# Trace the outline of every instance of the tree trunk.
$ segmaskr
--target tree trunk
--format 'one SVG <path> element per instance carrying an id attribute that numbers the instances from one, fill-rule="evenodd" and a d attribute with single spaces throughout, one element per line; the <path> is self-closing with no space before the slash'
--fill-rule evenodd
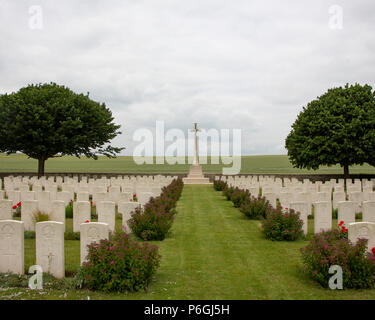
<path id="1" fill-rule="evenodd" d="M 342 166 L 344 167 L 344 189 L 346 192 L 347 188 L 347 181 L 345 180 L 349 179 L 349 166 L 347 165 Z"/>
<path id="2" fill-rule="evenodd" d="M 38 178 L 39 178 L 44 175 L 45 163 L 46 159 L 44 158 L 39 158 L 38 161 Z"/>

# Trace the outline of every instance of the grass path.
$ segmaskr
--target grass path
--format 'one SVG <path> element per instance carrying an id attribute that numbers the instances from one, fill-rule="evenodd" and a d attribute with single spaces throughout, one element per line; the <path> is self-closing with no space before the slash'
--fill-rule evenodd
<path id="1" fill-rule="evenodd" d="M 375 299 L 375 290 L 347 290 L 339 292 L 324 289 L 300 273 L 296 267 L 301 264 L 299 249 L 307 244 L 307 241 L 287 242 L 273 242 L 265 239 L 259 229 L 261 222 L 249 220 L 218 192 L 214 191 L 211 186 L 190 186 L 186 185 L 178 205 L 178 213 L 173 230 L 173 237 L 167 240 L 162 248 L 164 252 L 164 266 L 168 265 L 172 273 L 181 272 L 178 283 L 170 293 L 173 299 L 360 299 Z"/>
<path id="2" fill-rule="evenodd" d="M 80 290 L 52 290 L 41 293 L 31 292 L 25 289 L 0 290 L 0 298 L 6 299 L 22 292 L 16 299 L 85 299 L 88 295 L 92 299 L 168 300 L 210 299 L 233 299 L 237 300 L 262 299 L 375 299 L 375 290 L 354 290 L 332 291 L 323 288 L 299 272 L 297 268 L 301 263 L 299 249 L 307 244 L 307 241 L 287 242 L 273 242 L 265 239 L 259 229 L 261 222 L 248 220 L 244 215 L 211 186 L 198 186 L 186 185 L 177 206 L 177 214 L 170 236 L 161 242 L 152 242 L 157 245 L 162 256 L 161 265 L 147 291 L 125 294 L 110 294 Z M 79 259 L 79 241 L 69 241 L 66 245 L 66 255 L 78 255 L 69 258 L 72 270 Z M 31 251 L 25 254 L 31 255 Z"/>

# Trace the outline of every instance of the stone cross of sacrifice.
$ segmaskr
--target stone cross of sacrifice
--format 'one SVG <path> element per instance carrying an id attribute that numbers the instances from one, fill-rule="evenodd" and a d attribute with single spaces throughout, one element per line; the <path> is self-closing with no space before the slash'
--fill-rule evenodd
<path id="1" fill-rule="evenodd" d="M 198 129 L 198 124 L 196 123 L 194 123 L 194 129 L 191 129 L 192 133 L 193 131 L 195 135 L 194 140 L 194 156 L 193 165 L 199 165 L 198 156 L 198 140 L 197 133 L 202 130 Z"/>

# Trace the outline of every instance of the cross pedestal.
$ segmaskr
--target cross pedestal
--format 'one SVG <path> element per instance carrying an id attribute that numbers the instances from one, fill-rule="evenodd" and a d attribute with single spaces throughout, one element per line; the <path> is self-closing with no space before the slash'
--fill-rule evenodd
<path id="1" fill-rule="evenodd" d="M 194 157 L 193 164 L 190 168 L 190 171 L 187 177 L 188 178 L 183 178 L 184 185 L 185 184 L 210 184 L 209 179 L 204 177 L 202 170 L 202 168 L 199 164 L 198 151 L 198 141 L 197 134 L 200 130 L 200 128 L 199 130 L 196 122 L 194 125 L 194 129 L 191 130 L 195 133 L 194 141 L 195 145 L 194 146 Z"/>

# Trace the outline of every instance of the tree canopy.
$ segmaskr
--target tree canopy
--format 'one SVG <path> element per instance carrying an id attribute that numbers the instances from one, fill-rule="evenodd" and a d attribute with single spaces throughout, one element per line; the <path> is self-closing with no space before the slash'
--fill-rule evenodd
<path id="1" fill-rule="evenodd" d="M 286 138 L 285 145 L 292 165 L 299 168 L 317 169 L 322 165 L 330 166 L 338 164 L 344 168 L 344 174 L 347 178 L 349 172 L 349 166 L 366 164 L 375 165 L 375 95 L 371 86 L 367 85 L 362 86 L 358 84 L 352 85 L 347 84 L 344 88 L 340 87 L 329 89 L 326 93 L 309 103 L 300 113 L 292 126 L 292 130 Z"/>
<path id="2" fill-rule="evenodd" d="M 22 88 L 17 92 L 0 96 L 0 151 L 9 154 L 19 151 L 32 158 L 38 159 L 38 175 L 44 175 L 44 164 L 47 159 L 67 155 L 71 155 L 79 157 L 83 155 L 95 159 L 101 154 L 112 158 L 124 148 L 117 148 L 109 145 L 110 141 L 118 135 L 120 126 L 113 123 L 114 119 L 111 112 L 104 103 L 99 103 L 90 99 L 88 94 L 76 94 L 68 88 L 54 83 L 32 85 Z"/>

